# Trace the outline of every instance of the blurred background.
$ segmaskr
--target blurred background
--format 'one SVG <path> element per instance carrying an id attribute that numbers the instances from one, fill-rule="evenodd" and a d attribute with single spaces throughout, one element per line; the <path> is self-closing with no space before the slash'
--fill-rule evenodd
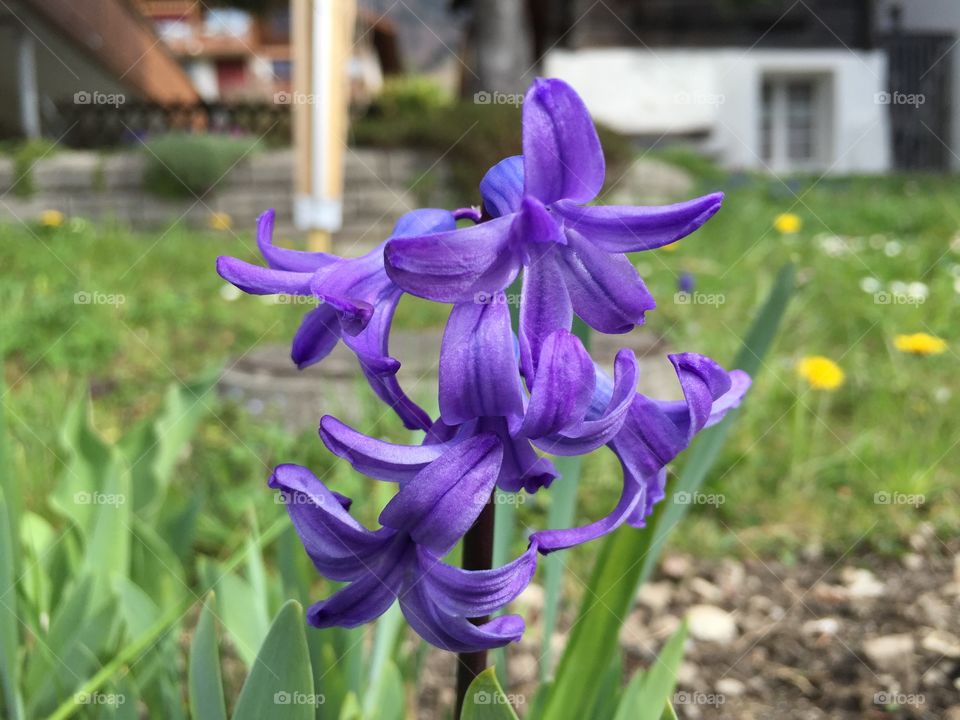
<path id="1" fill-rule="evenodd" d="M 593 345 L 606 364 L 621 345 L 634 347 L 643 360 L 642 390 L 660 398 L 678 396 L 666 353 L 696 350 L 729 365 L 781 265 L 793 263 L 797 289 L 777 338 L 702 494 L 671 501 L 692 504 L 653 582 L 645 586 L 620 638 L 627 659 L 642 666 L 685 615 L 699 613 L 701 628 L 679 674 L 679 717 L 960 717 L 960 477 L 960 386 L 956 350 L 960 295 L 960 4 L 949 0 L 485 0 L 358 0 L 336 68 L 344 82 L 335 108 L 317 100 L 303 79 L 325 49 L 311 33 L 311 4 L 274 0 L 0 0 L 0 335 L 10 453 L 6 470 L 19 490 L 25 562 L 53 575 L 59 537 L 71 537 L 83 499 L 76 469 L 107 446 L 154 448 L 141 434 L 179 427 L 155 497 L 141 506 L 152 543 L 170 538 L 169 560 L 188 589 L 259 529 L 286 515 L 264 484 L 277 462 L 306 464 L 346 495 L 374 497 L 355 511 L 372 524 L 385 492 L 330 457 L 315 435 L 319 413 L 331 413 L 395 442 L 411 440 L 394 418 L 383 414 L 346 353 L 301 373 L 288 362 L 288 343 L 305 309 L 287 299 L 243 296 L 215 275 L 214 258 L 227 254 L 255 262 L 254 219 L 268 207 L 277 209 L 277 243 L 356 256 L 383 242 L 401 213 L 418 206 L 457 207 L 479 203 L 477 182 L 495 161 L 519 151 L 523 92 L 536 76 L 562 77 L 581 94 L 598 124 L 609 170 L 600 204 L 661 204 L 723 189 L 724 209 L 701 230 L 678 244 L 632 258 L 659 303 L 643 329 Z M 435 356 L 448 308 L 405 297 L 391 348 L 409 392 L 429 406 L 436 393 Z M 603 451 L 588 459 L 575 516 L 582 523 L 606 513 L 619 496 L 619 469 Z M 561 647 L 597 548 L 570 551 L 554 645 Z M 416 671 L 422 717 L 437 717 L 452 703 L 443 661 L 430 655 Z M 321 208 L 336 208 L 333 221 L 313 222 L 297 198 L 318 194 L 309 177 L 317 146 L 334 160 Z M 511 687 L 527 693 L 543 669 L 542 637 L 512 649 Z M 551 500 L 543 493 L 525 498 L 516 510 L 523 526 L 543 526 Z M 321 137 L 297 125 L 342 110 L 349 122 Z M 532 629 L 543 603 L 537 583 L 520 601 Z M 281 547 L 265 545 L 265 576 L 279 582 Z M 240 608 L 221 609 L 254 644 Z M 236 588 L 256 581 L 249 565 L 235 575 Z M 330 587 L 315 579 L 308 596 L 322 598 Z"/>

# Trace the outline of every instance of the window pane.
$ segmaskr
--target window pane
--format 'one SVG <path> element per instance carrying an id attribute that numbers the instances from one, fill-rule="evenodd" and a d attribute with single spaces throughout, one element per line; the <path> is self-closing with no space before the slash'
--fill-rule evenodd
<path id="1" fill-rule="evenodd" d="M 815 89 L 812 81 L 794 80 L 788 82 L 786 87 L 787 97 L 787 149 L 789 159 L 802 161 L 815 159 L 815 128 L 816 120 L 814 99 L 815 95 Z"/>

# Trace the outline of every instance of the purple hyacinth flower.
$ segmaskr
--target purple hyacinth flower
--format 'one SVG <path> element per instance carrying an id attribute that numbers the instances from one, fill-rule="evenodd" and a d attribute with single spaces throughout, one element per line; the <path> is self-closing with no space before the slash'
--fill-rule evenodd
<path id="1" fill-rule="evenodd" d="M 273 244 L 274 210 L 262 214 L 258 220 L 257 243 L 268 267 L 253 265 L 231 257 L 218 257 L 217 270 L 224 279 L 246 292 L 254 294 L 284 294 L 315 297 L 320 304 L 306 314 L 293 340 L 291 356 L 298 367 L 304 368 L 325 358 L 341 339 L 354 352 L 371 387 L 380 398 L 394 409 L 409 429 L 428 429 L 431 424 L 430 417 L 402 391 L 395 375 L 401 364 L 388 353 L 389 333 L 393 317 L 403 292 L 386 274 L 383 264 L 384 243 L 358 258 L 343 258 L 320 252 L 304 252 L 278 247 Z M 453 213 L 437 209 L 423 209 L 407 213 L 397 222 L 391 237 L 400 237 L 455 228 Z"/>
<path id="2" fill-rule="evenodd" d="M 542 342 L 556 329 L 570 329 L 573 311 L 598 332 L 623 333 L 644 322 L 645 312 L 656 304 L 625 253 L 656 248 L 673 242 L 696 230 L 719 209 L 723 194 L 716 193 L 683 203 L 661 207 L 587 206 L 598 194 L 604 181 L 605 164 L 597 133 L 584 103 L 569 85 L 556 79 L 536 79 L 523 102 L 522 157 L 508 158 L 490 170 L 480 186 L 488 221 L 460 229 L 427 233 L 388 242 L 385 253 L 387 272 L 406 292 L 440 302 L 466 302 L 481 294 L 487 296 L 507 287 L 524 267 L 520 338 L 521 359 L 525 376 L 533 373 Z"/>
<path id="3" fill-rule="evenodd" d="M 667 465 L 685 449 L 699 431 L 718 422 L 731 410 L 739 405 L 751 383 L 750 377 L 741 370 L 726 371 L 712 359 L 695 353 L 683 353 L 668 356 L 677 374 L 684 397 L 681 401 L 657 401 L 638 393 L 634 395 L 624 422 L 607 444 L 619 459 L 623 470 L 624 483 L 620 500 L 610 514 L 592 524 L 577 528 L 541 531 L 533 534 L 543 554 L 587 542 L 607 534 L 625 522 L 635 527 L 643 527 L 655 504 L 664 498 Z M 592 401 L 595 409 L 588 412 L 587 417 L 597 413 L 616 391 L 610 379 L 599 367 L 596 372 L 596 390 Z M 561 437 L 539 439 L 536 444 L 546 451 L 556 454 L 580 454 L 580 448 L 569 446 Z"/>
<path id="4" fill-rule="evenodd" d="M 554 331 L 545 344 L 545 358 L 532 393 L 527 397 L 521 384 L 507 305 L 503 293 L 497 293 L 484 303 L 454 305 L 443 339 L 439 372 L 441 416 L 421 445 L 410 446 L 393 444 L 363 435 L 329 415 L 321 419 L 320 436 L 330 450 L 351 463 L 360 472 L 381 480 L 399 482 L 402 486 L 428 465 L 462 443 L 481 434 L 494 434 L 503 448 L 496 485 L 506 492 L 534 491 L 550 485 L 558 475 L 551 461 L 534 450 L 535 443 L 562 442 L 585 453 L 607 444 L 625 422 L 640 371 L 632 350 L 622 350 L 615 361 L 615 375 L 607 399 L 600 399 L 594 389 L 594 364 L 580 341 L 566 330 Z M 593 415 L 586 420 L 587 411 L 594 409 Z"/>
<path id="5" fill-rule="evenodd" d="M 348 514 L 349 500 L 330 491 L 308 469 L 294 465 L 279 465 L 270 480 L 270 486 L 281 490 L 290 516 L 313 563 L 325 577 L 350 584 L 309 608 L 308 621 L 316 627 L 354 627 L 375 620 L 397 600 L 409 624 L 429 643 L 452 652 L 466 652 L 502 646 L 521 637 L 525 622 L 517 615 L 505 615 L 476 626 L 468 620 L 489 615 L 509 603 L 526 587 L 536 570 L 537 546 L 533 542 L 525 553 L 508 565 L 491 570 L 469 571 L 447 565 L 442 560 L 479 516 L 494 486 L 503 449 L 494 435 L 482 434 L 460 444 L 410 478 L 381 512 L 381 528 L 371 532 Z"/>
<path id="6" fill-rule="evenodd" d="M 693 292 L 695 285 L 695 280 L 692 273 L 684 271 L 680 275 L 678 279 L 678 292 L 686 294 L 690 294 Z"/>

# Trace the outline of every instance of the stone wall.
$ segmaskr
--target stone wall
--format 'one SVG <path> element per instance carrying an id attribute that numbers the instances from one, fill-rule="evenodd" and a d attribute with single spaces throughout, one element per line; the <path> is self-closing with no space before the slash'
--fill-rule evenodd
<path id="1" fill-rule="evenodd" d="M 10 191 L 16 180 L 13 160 L 0 157 L 0 219 L 35 221 L 44 210 L 57 209 L 68 216 L 100 221 L 117 221 L 138 230 L 163 230 L 178 221 L 197 228 L 207 224 L 213 211 L 228 213 L 236 230 L 253 229 L 255 218 L 266 208 L 276 208 L 278 228 L 288 234 L 292 225 L 293 172 L 294 158 L 292 150 L 263 151 L 243 160 L 206 196 L 177 199 L 160 198 L 144 189 L 143 178 L 147 159 L 143 153 L 132 152 L 106 154 L 61 150 L 37 161 L 30 171 L 34 192 L 28 197 L 19 197 Z M 349 149 L 346 160 L 344 225 L 336 240 L 338 245 L 351 248 L 351 254 L 370 248 L 387 236 L 399 214 L 422 204 L 444 204 L 437 194 L 443 186 L 444 166 L 428 156 L 405 150 Z"/>

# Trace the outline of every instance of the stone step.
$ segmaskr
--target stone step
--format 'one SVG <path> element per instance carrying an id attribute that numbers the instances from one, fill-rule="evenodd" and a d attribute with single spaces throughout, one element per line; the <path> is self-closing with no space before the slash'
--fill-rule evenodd
<path id="1" fill-rule="evenodd" d="M 333 414 L 348 423 L 362 426 L 371 419 L 364 416 L 371 403 L 357 401 L 370 396 L 352 353 L 341 344 L 321 363 L 299 371 L 289 358 L 289 347 L 273 345 L 259 348 L 241 357 L 228 367 L 218 383 L 221 396 L 237 401 L 253 413 L 295 432 L 315 429 L 322 414 Z M 641 366 L 639 391 L 656 398 L 675 400 L 682 397 L 673 369 L 666 357 L 668 350 L 662 339 L 644 329 L 629 334 L 612 336 L 596 334 L 592 337 L 592 356 L 610 372 L 615 353 L 622 347 L 634 348 Z M 402 364 L 398 377 L 405 392 L 426 407 L 436 404 L 437 362 L 442 334 L 441 329 L 416 331 L 393 331 L 389 350 Z"/>

